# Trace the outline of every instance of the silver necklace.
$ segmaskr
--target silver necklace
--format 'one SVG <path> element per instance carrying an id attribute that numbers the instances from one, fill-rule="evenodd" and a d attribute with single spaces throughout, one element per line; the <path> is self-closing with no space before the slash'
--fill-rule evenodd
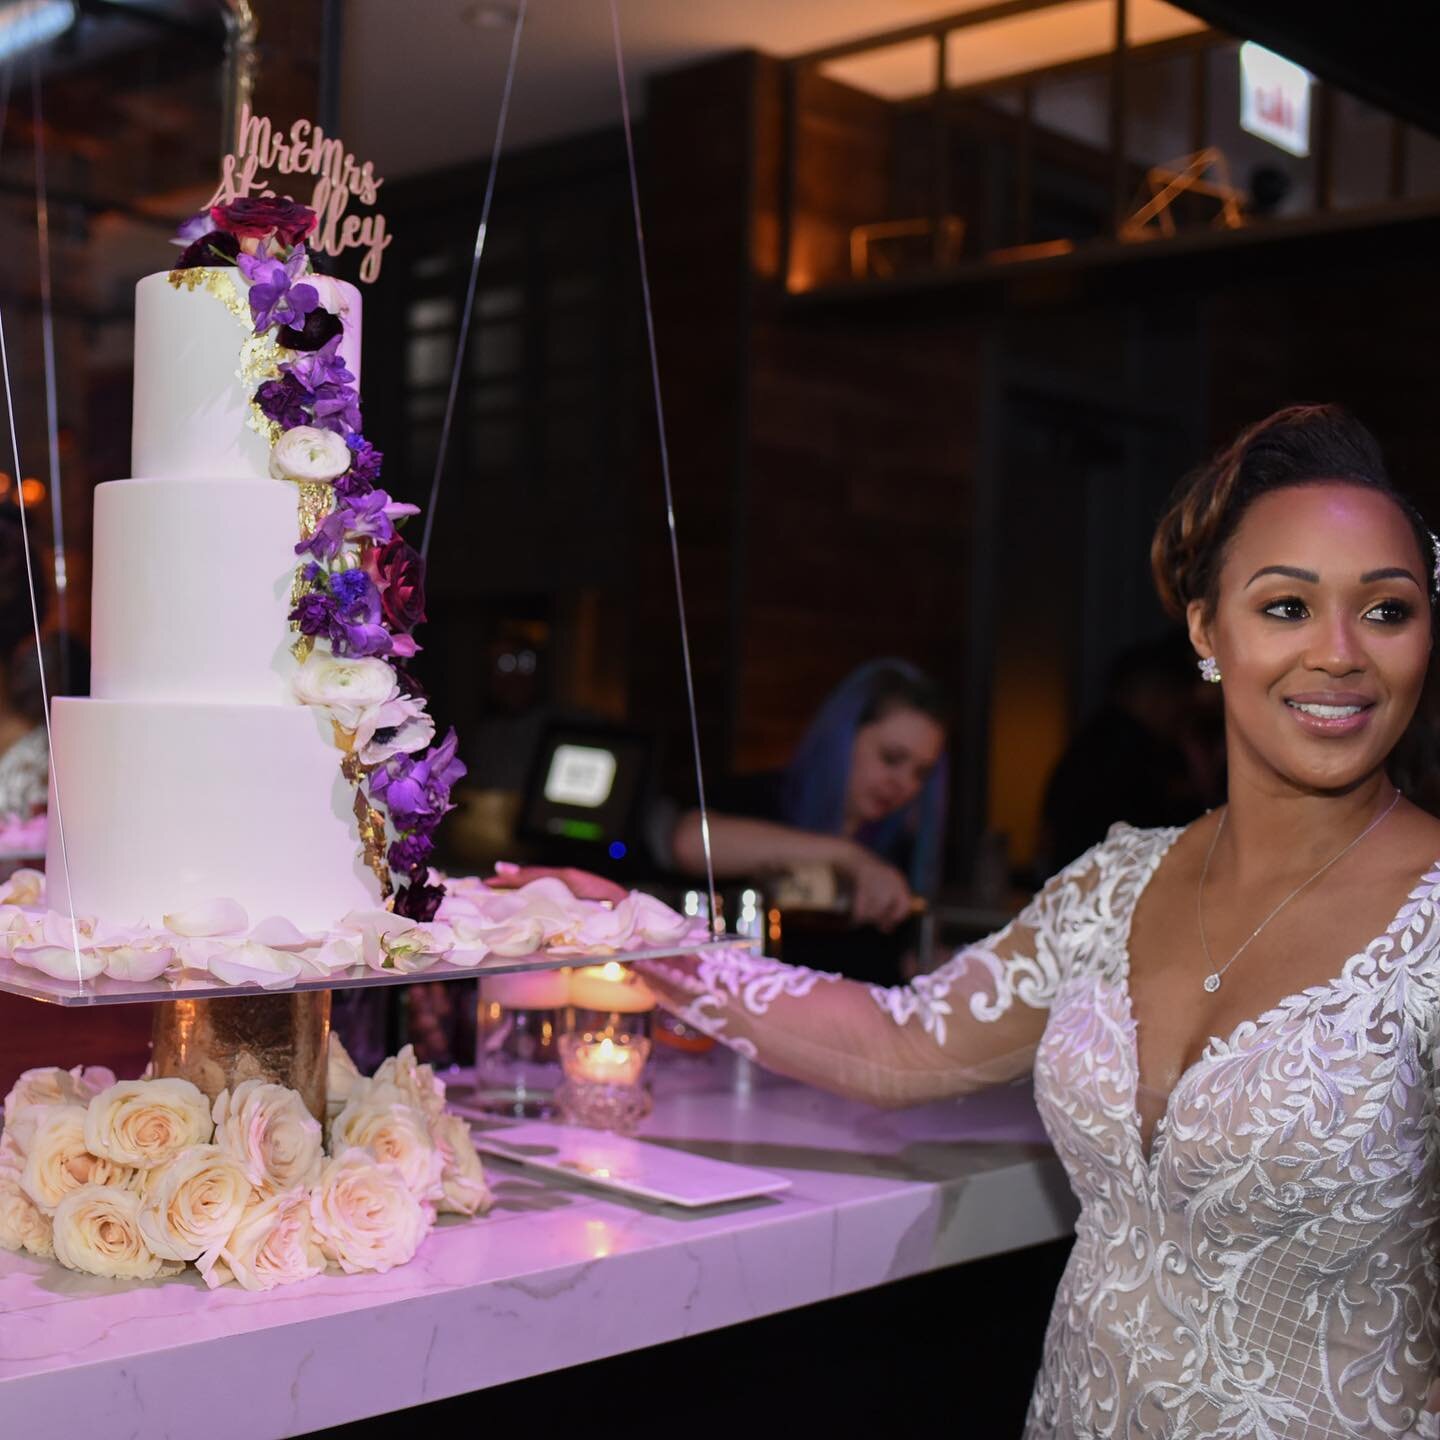
<path id="1" fill-rule="evenodd" d="M 1397 788 L 1389 805 L 1358 835 L 1307 879 L 1285 896 L 1251 933 L 1223 966 L 1215 970 L 1205 931 L 1203 916 L 1203 893 L 1213 854 L 1228 817 L 1228 807 L 1223 812 L 1207 852 L 1197 892 L 1197 920 L 1202 947 L 1210 970 L 1202 983 L 1206 993 L 1214 993 L 1220 988 L 1222 977 L 1269 923 L 1292 901 L 1360 843 L 1387 818 L 1400 800 L 1400 793 Z"/>

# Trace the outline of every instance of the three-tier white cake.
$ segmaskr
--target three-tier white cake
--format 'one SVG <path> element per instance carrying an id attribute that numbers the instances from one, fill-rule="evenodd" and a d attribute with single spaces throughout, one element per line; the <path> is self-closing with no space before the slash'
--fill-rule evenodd
<path id="1" fill-rule="evenodd" d="M 379 883 L 363 861 L 355 827 L 353 788 L 343 779 L 329 719 L 292 696 L 291 610 L 297 527 L 296 488 L 268 474 L 270 441 L 255 428 L 249 389 L 242 378 L 244 346 L 253 333 L 237 272 L 219 270 L 203 285 L 175 285 L 168 274 L 151 275 L 137 285 L 132 477 L 98 486 L 95 511 L 91 698 L 55 700 L 47 873 L 51 908 L 123 923 L 161 924 L 164 917 L 223 897 L 240 902 L 252 920 L 281 915 L 303 929 L 326 930 L 347 912 L 379 903 Z M 315 276 L 323 305 L 343 321 L 342 354 L 359 380 L 361 299 L 352 285 Z"/>

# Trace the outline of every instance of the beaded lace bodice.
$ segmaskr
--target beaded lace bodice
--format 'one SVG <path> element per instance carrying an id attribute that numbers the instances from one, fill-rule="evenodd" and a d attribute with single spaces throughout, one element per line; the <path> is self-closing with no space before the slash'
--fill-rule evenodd
<path id="1" fill-rule="evenodd" d="M 1428 873 L 1385 932 L 1347 962 L 1336 979 L 1297 994 L 1210 1044 L 1170 1092 L 1147 1149 L 1140 1125 L 1135 1026 L 1129 1001 L 1127 940 L 1136 901 L 1177 833 L 1116 826 L 1106 840 L 1056 877 L 1009 927 L 906 987 L 880 991 L 741 953 L 646 965 L 647 980 L 691 1023 L 779 1071 L 871 1102 L 904 1104 L 950 1096 L 1033 1070 L 1037 1105 L 1081 1204 L 1074 1249 L 1055 1300 L 1026 1437 L 1122 1437 L 1126 1440 L 1319 1440 L 1323 1437 L 1440 1437 L 1440 1418 L 1422 1410 L 1437 1364 L 1436 1202 L 1440 1195 L 1440 1121 L 1436 1105 L 1435 1045 L 1440 1037 L 1440 866 Z"/>

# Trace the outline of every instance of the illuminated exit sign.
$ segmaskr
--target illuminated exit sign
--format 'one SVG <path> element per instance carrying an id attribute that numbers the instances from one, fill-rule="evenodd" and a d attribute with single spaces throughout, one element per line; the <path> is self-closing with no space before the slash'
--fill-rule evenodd
<path id="1" fill-rule="evenodd" d="M 1241 128 L 1298 158 L 1310 154 L 1310 100 L 1313 77 L 1308 71 L 1272 51 L 1252 42 L 1246 42 L 1240 49 L 1241 75 Z"/>

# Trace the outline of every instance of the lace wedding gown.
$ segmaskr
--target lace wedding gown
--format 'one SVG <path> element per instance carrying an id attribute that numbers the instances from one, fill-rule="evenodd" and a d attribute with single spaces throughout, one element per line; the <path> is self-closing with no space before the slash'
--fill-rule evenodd
<path id="1" fill-rule="evenodd" d="M 1081 1204 L 1075 1245 L 1054 1303 L 1025 1437 L 1318 1440 L 1322 1437 L 1440 1437 L 1440 1416 L 1421 1412 L 1437 1365 L 1436 1199 L 1440 1196 L 1440 1132 L 1434 1068 L 1440 1029 L 1440 866 L 1426 876 L 1384 934 L 1347 962 L 1338 978 L 1293 996 L 1209 1046 L 1171 1091 L 1147 1147 L 1139 1115 L 1135 1025 L 1128 996 L 1128 934 L 1137 899 L 1178 832 L 1115 827 L 1105 841 L 1053 879 L 1009 927 L 905 988 L 870 989 L 745 953 L 645 965 L 647 979 L 685 1020 L 777 1071 L 876 1103 L 909 1104 L 955 1095 L 1033 1070 L 1037 1106 Z"/>

